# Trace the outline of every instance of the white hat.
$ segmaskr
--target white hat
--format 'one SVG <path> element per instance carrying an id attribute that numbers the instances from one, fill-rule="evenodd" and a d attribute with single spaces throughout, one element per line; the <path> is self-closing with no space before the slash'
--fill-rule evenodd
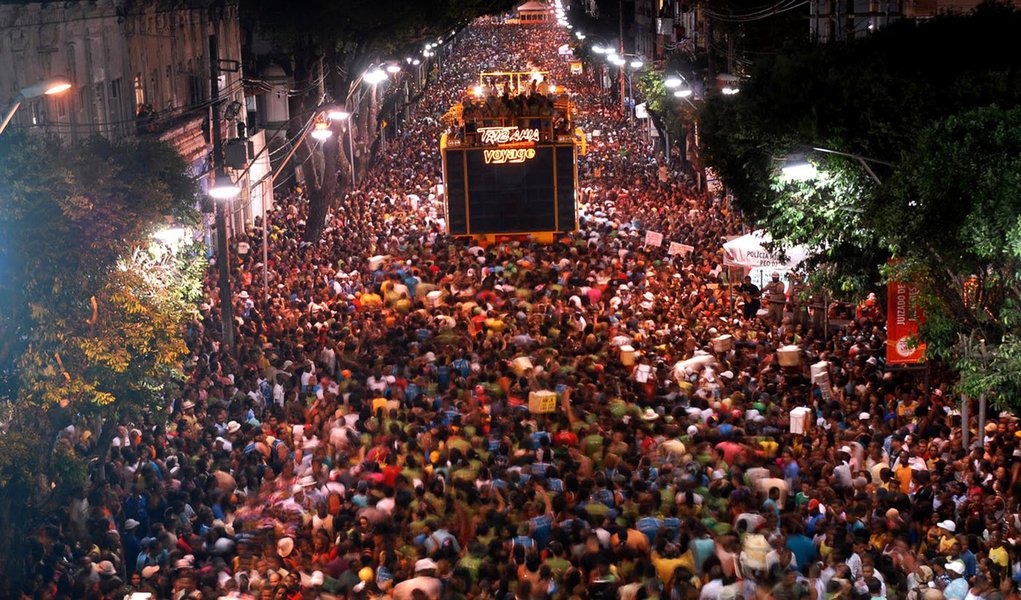
<path id="1" fill-rule="evenodd" d="M 140 523 L 136 520 L 130 518 L 125 521 L 124 526 L 124 530 L 129 531 L 134 529 L 139 526 Z"/>
<path id="2" fill-rule="evenodd" d="M 734 374 L 732 371 L 728 370 L 721 373 L 720 376 L 727 379 L 732 379 L 734 378 Z"/>
<path id="3" fill-rule="evenodd" d="M 956 533 L 956 523 L 951 520 L 945 520 L 938 523 L 937 526 L 951 533 Z"/>
<path id="4" fill-rule="evenodd" d="M 157 573 L 161 568 L 157 565 L 150 565 L 143 568 L 141 572 L 141 576 L 145 579 L 149 579 L 150 578 Z"/>
<path id="5" fill-rule="evenodd" d="M 195 407 L 195 403 L 191 400 L 186 400 L 182 405 L 182 409 L 185 410 L 193 409 Z"/>
<path id="6" fill-rule="evenodd" d="M 96 566 L 96 570 L 100 575 L 110 577 L 116 574 L 116 570 L 112 562 L 107 560 L 99 562 Z"/>
<path id="7" fill-rule="evenodd" d="M 415 566 L 415 574 L 422 571 L 433 570 L 437 568 L 437 563 L 429 558 L 424 558 L 416 561 Z"/>
<path id="8" fill-rule="evenodd" d="M 867 421 L 871 419 L 871 415 L 867 412 L 863 412 L 858 415 L 859 420 L 863 421 Z"/>
<path id="9" fill-rule="evenodd" d="M 228 422 L 226 429 L 228 433 L 235 433 L 241 429 L 241 424 L 236 421 L 232 420 L 233 421 Z"/>
<path id="10" fill-rule="evenodd" d="M 250 298 L 250 297 L 249 293 L 245 290 L 241 292 L 240 292 L 238 296 L 238 298 L 242 299 L 246 299 Z"/>
<path id="11" fill-rule="evenodd" d="M 963 561 L 959 560 L 954 560 L 946 563 L 945 568 L 946 570 L 951 571 L 959 575 L 963 575 L 965 573 L 966 567 Z"/>
<path id="12" fill-rule="evenodd" d="M 284 537 L 277 542 L 277 551 L 280 556 L 284 558 L 288 557 L 294 549 L 294 540 L 289 537 Z"/>
<path id="13" fill-rule="evenodd" d="M 658 419 L 660 415 L 653 409 L 650 407 L 646 408 L 641 417 L 644 420 L 648 421 L 652 421 Z"/>

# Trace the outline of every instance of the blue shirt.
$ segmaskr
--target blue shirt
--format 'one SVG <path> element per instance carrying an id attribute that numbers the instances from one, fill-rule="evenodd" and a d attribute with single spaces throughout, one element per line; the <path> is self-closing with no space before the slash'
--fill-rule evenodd
<path id="1" fill-rule="evenodd" d="M 966 549 L 961 553 L 960 557 L 966 568 L 965 577 L 969 578 L 977 574 L 977 559 L 974 553 L 969 550 L 971 549 Z"/>
<path id="2" fill-rule="evenodd" d="M 966 597 L 969 590 L 969 585 L 967 581 L 964 577 L 959 576 L 950 582 L 944 590 L 944 597 L 948 600 L 964 600 Z"/>
<path id="3" fill-rule="evenodd" d="M 544 548 L 552 531 L 553 520 L 550 516 L 544 514 L 530 519 L 530 523 L 532 527 L 532 537 L 540 549 Z"/>
<path id="4" fill-rule="evenodd" d="M 817 550 L 811 539 L 806 536 L 799 534 L 794 534 L 787 537 L 786 546 L 792 553 L 795 557 L 800 571 L 806 574 L 809 566 L 816 560 Z"/>
<path id="5" fill-rule="evenodd" d="M 662 522 L 658 519 L 653 517 L 644 517 L 639 519 L 636 525 L 636 528 L 645 535 L 650 543 L 653 543 L 659 530 L 662 526 Z"/>

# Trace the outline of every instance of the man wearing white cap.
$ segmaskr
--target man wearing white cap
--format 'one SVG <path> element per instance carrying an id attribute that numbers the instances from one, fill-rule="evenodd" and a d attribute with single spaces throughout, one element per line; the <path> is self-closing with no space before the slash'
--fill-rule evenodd
<path id="1" fill-rule="evenodd" d="M 435 600 L 439 598 L 442 592 L 442 583 L 435 575 L 437 563 L 429 558 L 422 558 L 415 563 L 415 577 L 397 584 L 393 589 L 393 600 L 411 600 L 414 590 L 421 590 L 431 600 Z"/>
<path id="2" fill-rule="evenodd" d="M 948 600 L 964 600 L 968 594 L 969 585 L 964 576 L 966 568 L 964 562 L 960 560 L 954 560 L 945 564 L 945 568 L 951 580 L 944 590 L 944 597 Z"/>

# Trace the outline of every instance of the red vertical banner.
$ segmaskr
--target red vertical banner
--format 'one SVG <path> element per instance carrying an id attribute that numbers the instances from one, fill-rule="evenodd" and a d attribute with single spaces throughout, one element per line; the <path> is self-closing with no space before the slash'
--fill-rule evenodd
<path id="1" fill-rule="evenodd" d="M 919 297 L 918 285 L 894 281 L 888 283 L 886 365 L 903 365 L 924 363 L 926 345 L 916 340 L 920 324 L 924 321 L 924 314 L 918 303 Z M 912 345 L 913 340 L 918 345 Z"/>

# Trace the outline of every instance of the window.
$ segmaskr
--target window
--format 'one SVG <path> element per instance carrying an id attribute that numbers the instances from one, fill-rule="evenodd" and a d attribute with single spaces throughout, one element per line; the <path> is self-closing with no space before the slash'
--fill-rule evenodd
<path id="1" fill-rule="evenodd" d="M 150 104 L 153 104 L 155 109 L 159 110 L 160 100 L 160 79 L 158 69 L 153 69 L 151 73 L 150 80 L 151 86 L 149 90 Z"/>
<path id="2" fill-rule="evenodd" d="M 189 83 L 189 105 L 194 106 L 201 104 L 204 101 L 206 93 L 202 78 L 195 75 L 189 75 L 188 79 Z"/>
<path id="3" fill-rule="evenodd" d="M 135 99 L 136 109 L 140 109 L 145 103 L 145 90 L 139 75 L 136 75 L 133 80 Z"/>
<path id="4" fill-rule="evenodd" d="M 121 120 L 120 99 L 121 95 L 121 79 L 119 78 L 110 81 L 110 92 L 108 97 L 109 111 L 112 121 L 117 122 Z"/>
<path id="5" fill-rule="evenodd" d="M 59 95 L 54 98 L 54 100 L 56 107 L 56 111 L 58 118 L 62 119 L 66 118 L 67 114 L 67 101 L 65 97 Z"/>
<path id="6" fill-rule="evenodd" d="M 68 45 L 66 51 L 66 66 L 67 74 L 73 81 L 76 77 L 76 62 L 75 49 L 74 45 Z"/>

